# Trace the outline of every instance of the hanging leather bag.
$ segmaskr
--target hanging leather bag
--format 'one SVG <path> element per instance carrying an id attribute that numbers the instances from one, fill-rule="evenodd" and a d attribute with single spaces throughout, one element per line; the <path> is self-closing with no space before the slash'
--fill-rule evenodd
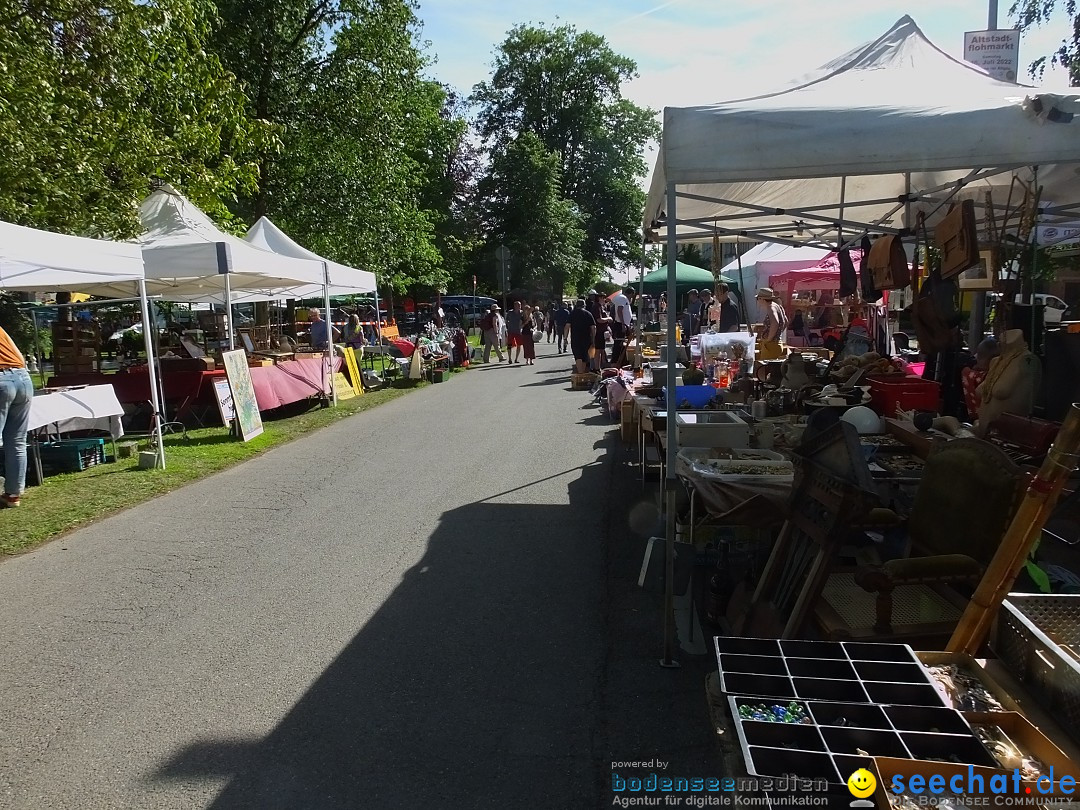
<path id="1" fill-rule="evenodd" d="M 973 200 L 964 200 L 959 205 L 953 204 L 948 212 L 934 230 L 935 243 L 941 255 L 941 277 L 947 279 L 960 274 L 979 263 L 980 259 L 977 234 L 974 204 Z"/>
<path id="2" fill-rule="evenodd" d="M 912 319 L 921 352 L 928 353 L 946 351 L 954 346 L 955 328 L 958 322 L 955 302 L 957 288 L 953 279 L 943 279 L 937 268 L 931 265 L 928 275 L 919 288 L 912 306 Z M 914 276 L 918 278 L 918 242 L 916 248 L 913 261 Z M 925 226 L 920 213 L 918 223 L 922 230 L 924 241 L 927 245 Z"/>
<path id="3" fill-rule="evenodd" d="M 906 288 L 912 281 L 909 267 L 900 237 L 895 235 L 887 235 L 879 238 L 873 242 L 869 254 L 868 265 L 875 289 L 881 291 Z"/>

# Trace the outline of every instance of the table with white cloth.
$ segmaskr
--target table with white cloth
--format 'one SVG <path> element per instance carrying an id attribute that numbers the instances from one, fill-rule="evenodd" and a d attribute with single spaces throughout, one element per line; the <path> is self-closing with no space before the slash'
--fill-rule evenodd
<path id="1" fill-rule="evenodd" d="M 109 433 L 114 440 L 124 435 L 121 419 L 124 412 L 112 386 L 106 384 L 74 388 L 35 395 L 32 401 L 28 429 L 32 431 L 44 427 L 49 434 L 57 434 L 87 430 L 97 430 Z"/>

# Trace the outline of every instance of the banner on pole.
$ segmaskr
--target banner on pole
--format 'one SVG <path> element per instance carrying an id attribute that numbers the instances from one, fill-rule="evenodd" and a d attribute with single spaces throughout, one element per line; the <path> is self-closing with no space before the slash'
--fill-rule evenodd
<path id="1" fill-rule="evenodd" d="M 964 38 L 964 60 L 985 70 L 991 77 L 1000 81 L 1016 82 L 1018 77 L 1020 32 L 1014 29 L 965 32 Z"/>

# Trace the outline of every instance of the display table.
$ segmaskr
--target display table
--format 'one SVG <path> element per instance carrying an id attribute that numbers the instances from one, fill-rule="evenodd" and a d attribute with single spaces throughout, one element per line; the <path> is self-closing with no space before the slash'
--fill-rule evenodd
<path id="1" fill-rule="evenodd" d="M 695 510 L 696 502 L 699 498 L 707 514 L 709 522 L 721 525 L 736 525 L 760 528 L 769 528 L 785 521 L 787 514 L 787 505 L 791 495 L 792 482 L 784 480 L 778 481 L 769 476 L 759 476 L 751 481 L 717 481 L 696 473 L 682 457 L 676 455 L 676 474 L 686 485 L 691 495 L 691 524 L 696 520 Z"/>
<path id="2" fill-rule="evenodd" d="M 329 394 L 324 357 L 279 362 L 272 366 L 249 368 L 259 410 L 266 411 L 299 401 L 312 396 Z M 209 371 L 167 371 L 161 376 L 166 406 L 173 406 L 175 419 L 182 419 L 187 415 L 217 413 L 212 380 L 226 377 L 224 369 Z M 83 385 L 109 385 L 114 390 L 116 399 L 123 404 L 145 405 L 150 399 L 149 375 L 143 367 L 121 371 L 113 375 L 97 374 L 57 375 L 49 379 L 50 386 L 59 387 Z M 342 359 L 335 357 L 334 371 L 340 370 Z"/>
<path id="3" fill-rule="evenodd" d="M 124 412 L 112 385 L 101 384 L 35 395 L 32 401 L 28 429 L 33 430 L 44 427 L 50 428 L 49 433 L 62 433 L 86 430 L 97 430 L 110 433 L 114 440 L 124 435 L 121 419 Z"/>

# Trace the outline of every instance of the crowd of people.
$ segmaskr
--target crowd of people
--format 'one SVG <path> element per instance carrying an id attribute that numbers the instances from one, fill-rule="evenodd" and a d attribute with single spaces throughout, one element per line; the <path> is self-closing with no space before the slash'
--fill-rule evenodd
<path id="1" fill-rule="evenodd" d="M 628 287 L 607 297 L 592 289 L 585 297 L 572 302 L 561 301 L 534 307 L 517 300 L 506 315 L 498 304 L 493 305 L 480 323 L 484 348 L 483 361 L 489 363 L 493 351 L 499 362 L 533 364 L 535 360 L 535 341 L 555 342 L 559 355 L 569 351 L 574 357 L 575 369 L 580 373 L 627 365 L 627 349 L 638 310 L 638 294 L 634 288 Z M 683 344 L 702 332 L 737 332 L 747 328 L 740 301 L 727 284 L 721 283 L 714 289 L 690 290 L 677 316 Z M 761 288 L 754 297 L 763 317 L 757 332 L 765 356 L 782 355 L 781 341 L 788 324 L 787 315 L 775 292 L 769 288 Z M 645 323 L 654 323 L 670 310 L 665 293 L 655 298 L 645 297 L 639 304 Z"/>

